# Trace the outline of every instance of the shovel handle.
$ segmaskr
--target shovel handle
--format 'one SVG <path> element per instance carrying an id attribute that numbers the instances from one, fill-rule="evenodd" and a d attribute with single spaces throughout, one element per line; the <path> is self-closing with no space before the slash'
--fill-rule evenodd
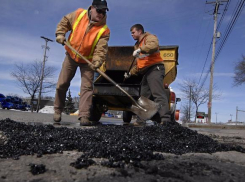
<path id="1" fill-rule="evenodd" d="M 134 62 L 135 62 L 136 58 L 135 56 L 134 59 L 133 59 L 131 64 L 127 72 L 127 76 L 128 75 L 132 67 Z M 126 78 L 124 78 L 123 82 L 127 81 L 126 80 Z"/>
<path id="2" fill-rule="evenodd" d="M 100 74 L 107 80 L 113 84 L 124 93 L 132 100 L 135 105 L 141 109 L 146 112 L 147 110 L 140 106 L 131 95 L 130 95 L 121 87 L 108 76 L 98 68 L 95 70 Z M 93 64 L 91 62 L 79 53 L 78 52 L 78 51 L 73 48 L 68 42 L 64 42 L 64 44 L 68 47 L 74 52 L 82 58 L 83 60 L 89 64 Z"/>

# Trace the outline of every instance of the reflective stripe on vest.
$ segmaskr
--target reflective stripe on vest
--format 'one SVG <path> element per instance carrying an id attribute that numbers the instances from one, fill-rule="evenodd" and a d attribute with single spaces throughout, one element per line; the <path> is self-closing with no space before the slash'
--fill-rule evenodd
<path id="1" fill-rule="evenodd" d="M 92 58 L 93 56 L 94 51 L 95 47 L 97 44 L 100 38 L 107 28 L 109 26 L 105 25 L 101 28 L 101 29 L 97 35 L 97 36 L 93 43 L 90 55 L 89 54 L 89 58 Z"/>
<path id="2" fill-rule="evenodd" d="M 86 14 L 87 10 L 83 10 L 82 12 L 77 19 L 73 26 L 73 32 L 74 32 L 78 24 L 85 14 Z M 71 41 L 73 37 L 73 33 L 70 39 L 70 41 Z"/>
<path id="3" fill-rule="evenodd" d="M 139 59 L 144 58 L 150 56 L 150 54 L 142 54 L 138 56 Z M 151 54 L 157 53 L 161 52 L 158 50 L 155 52 Z"/>
<path id="4" fill-rule="evenodd" d="M 99 40 L 102 35 L 106 30 L 108 26 L 106 25 L 104 25 L 100 30 L 95 39 L 92 46 L 91 51 L 89 55 L 90 56 L 83 56 L 88 59 L 92 59 L 93 58 L 93 54 L 95 49 L 95 47 L 97 44 Z M 84 16 L 86 14 L 87 10 L 83 10 L 77 19 L 73 26 L 73 31 L 75 30 L 78 24 Z M 73 51 L 72 51 L 74 54 L 80 58 L 82 58 L 82 57 L 78 55 Z M 70 39 L 69 41 L 70 43 L 73 37 L 73 34 L 72 34 Z"/>

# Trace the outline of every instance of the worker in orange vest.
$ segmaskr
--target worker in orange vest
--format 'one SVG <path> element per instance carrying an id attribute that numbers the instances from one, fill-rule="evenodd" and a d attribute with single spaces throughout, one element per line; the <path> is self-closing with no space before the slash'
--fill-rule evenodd
<path id="1" fill-rule="evenodd" d="M 152 99 L 161 106 L 160 110 L 157 112 L 160 116 L 161 120 L 161 124 L 166 124 L 171 121 L 170 118 L 170 111 L 168 101 L 167 93 L 163 86 L 163 81 L 165 74 L 165 70 L 163 60 L 160 55 L 158 38 L 156 36 L 144 31 L 144 27 L 140 24 L 135 24 L 130 29 L 133 39 L 137 41 L 135 44 L 135 50 L 132 55 L 137 58 L 135 66 L 130 70 L 129 74 L 125 73 L 125 78 L 127 79 L 133 75 L 140 75 L 138 74 L 144 75 L 141 85 L 141 95 L 147 98 Z M 136 122 L 132 125 L 139 126 L 145 125 L 145 121 L 143 121 L 138 116 Z"/>
<path id="2" fill-rule="evenodd" d="M 108 43 L 110 35 L 110 31 L 106 24 L 107 15 L 106 14 L 109 9 L 108 9 L 106 0 L 93 0 L 92 5 L 86 10 L 80 8 L 73 12 L 64 16 L 58 24 L 56 31 L 56 41 L 63 45 L 66 40 L 65 36 L 68 31 L 71 31 L 67 42 L 74 48 L 82 55 L 93 63 L 90 67 L 82 58 L 66 46 L 65 45 L 66 54 L 59 77 L 56 88 L 55 100 L 54 105 L 54 122 L 61 122 L 61 114 L 64 108 L 65 104 L 66 93 L 75 74 L 78 66 L 80 68 L 81 78 L 82 79 L 81 84 L 80 92 L 79 111 L 78 117 L 81 126 L 89 126 L 99 124 L 93 122 L 89 120 L 90 114 L 90 109 L 92 105 L 93 83 L 94 71 L 101 66 L 104 61 L 105 61 L 108 48 Z"/>

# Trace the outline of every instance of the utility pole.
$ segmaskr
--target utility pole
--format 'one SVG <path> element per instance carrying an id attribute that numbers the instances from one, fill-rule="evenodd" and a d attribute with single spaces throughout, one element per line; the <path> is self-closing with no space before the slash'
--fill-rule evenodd
<path id="1" fill-rule="evenodd" d="M 238 107 L 237 105 L 236 110 L 236 126 L 238 122 L 238 112 L 240 111 L 241 112 L 245 112 L 244 110 L 239 110 Z M 240 120 L 240 122 L 241 122 L 241 121 Z"/>
<path id="2" fill-rule="evenodd" d="M 40 84 L 40 87 L 38 100 L 37 109 L 37 114 L 39 111 L 40 107 L 41 95 L 42 91 L 42 87 L 44 76 L 45 64 L 47 56 L 46 55 L 46 50 L 47 50 L 51 49 L 47 46 L 47 44 L 49 41 L 52 42 L 54 41 L 43 36 L 40 37 L 44 39 L 46 43 L 44 47 L 43 45 L 42 48 L 44 48 L 44 55 L 42 69 Z"/>
<path id="3" fill-rule="evenodd" d="M 238 105 L 236 108 L 236 124 L 237 126 L 238 118 Z"/>
<path id="4" fill-rule="evenodd" d="M 206 4 L 215 4 L 215 8 L 213 13 L 214 17 L 214 26 L 213 39 L 212 58 L 210 72 L 210 77 L 209 94 L 208 111 L 208 123 L 211 124 L 212 105 L 212 100 L 213 84 L 213 73 L 214 69 L 215 55 L 215 49 L 217 33 L 217 19 L 219 7 L 221 2 L 228 2 L 226 1 L 217 0 L 214 2 L 206 2 Z"/>
<path id="5" fill-rule="evenodd" d="M 190 90 L 189 103 L 189 111 L 188 116 L 189 122 L 192 120 L 190 119 L 191 117 L 191 101 L 192 89 L 191 88 L 192 86 L 190 84 Z"/>

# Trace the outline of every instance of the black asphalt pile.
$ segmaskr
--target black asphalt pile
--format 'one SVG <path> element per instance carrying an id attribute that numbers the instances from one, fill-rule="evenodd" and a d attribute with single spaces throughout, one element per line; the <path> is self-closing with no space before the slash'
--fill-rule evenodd
<path id="1" fill-rule="evenodd" d="M 0 129 L 4 134 L 8 141 L 3 144 L 0 144 L 0 158 L 12 158 L 17 159 L 22 155 L 33 155 L 35 154 L 40 157 L 45 154 L 62 153 L 62 151 L 66 151 L 77 150 L 85 153 L 71 165 L 77 168 L 82 168 L 94 164 L 93 158 L 103 158 L 107 159 L 100 164 L 109 167 L 122 167 L 126 164 L 131 164 L 140 167 L 141 165 L 140 161 L 160 160 L 164 159 L 160 152 L 171 153 L 179 155 L 186 153 L 212 153 L 220 151 L 229 151 L 233 150 L 245 153 L 245 149 L 239 146 L 232 146 L 221 144 L 207 136 L 198 133 L 187 128 L 183 127 L 176 123 L 166 126 L 154 126 L 140 127 L 104 125 L 89 129 L 59 127 L 55 127 L 52 125 L 39 125 L 35 126 L 13 121 L 9 119 L 0 120 Z"/>

